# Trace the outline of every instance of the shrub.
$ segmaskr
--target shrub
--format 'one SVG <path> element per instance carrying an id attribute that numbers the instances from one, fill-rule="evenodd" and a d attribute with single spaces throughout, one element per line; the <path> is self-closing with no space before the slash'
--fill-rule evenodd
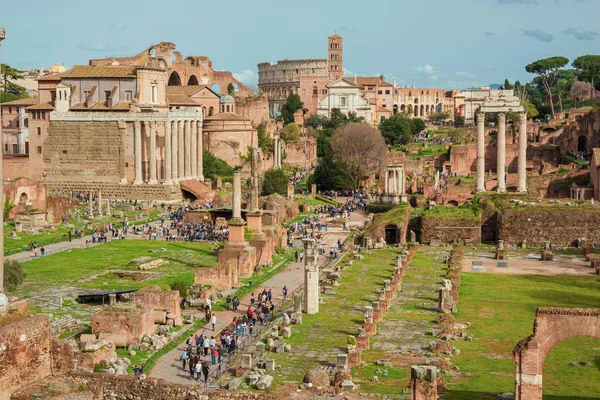
<path id="1" fill-rule="evenodd" d="M 267 196 L 272 194 L 277 193 L 283 196 L 287 195 L 288 178 L 283 170 L 279 168 L 274 168 L 276 169 L 271 169 L 265 172 L 262 188 L 262 196 Z"/>
<path id="2" fill-rule="evenodd" d="M 284 128 L 281 136 L 283 141 L 292 141 L 299 140 L 300 138 L 300 129 L 298 125 L 294 123 L 288 123 Z"/>
<path id="3" fill-rule="evenodd" d="M 218 175 L 224 180 L 231 180 L 234 172 L 234 168 L 230 166 L 223 160 L 217 157 L 213 154 L 208 151 L 203 150 L 203 172 L 205 177 L 211 179 L 216 179 Z"/>
<path id="4" fill-rule="evenodd" d="M 16 290 L 23 282 L 26 277 L 26 274 L 23 270 L 21 263 L 15 260 L 4 260 L 4 287 L 7 292 L 12 292 Z"/>
<path id="5" fill-rule="evenodd" d="M 170 284 L 171 291 L 172 290 L 178 290 L 181 298 L 186 298 L 190 295 L 189 294 L 190 285 L 181 280 L 177 280 Z"/>

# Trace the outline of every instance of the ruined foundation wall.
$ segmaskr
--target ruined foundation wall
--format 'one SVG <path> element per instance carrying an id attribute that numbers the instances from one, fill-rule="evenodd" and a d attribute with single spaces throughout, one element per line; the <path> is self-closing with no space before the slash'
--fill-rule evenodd
<path id="1" fill-rule="evenodd" d="M 589 245 L 600 245 L 600 210 L 589 208 L 585 209 L 580 207 L 553 206 L 551 207 L 536 207 L 510 208 L 499 213 L 498 227 L 499 237 L 507 243 L 514 244 L 520 243 L 525 239 L 528 245 L 542 246 L 545 240 L 556 246 L 572 246 L 578 238 L 586 238 Z"/>
<path id="2" fill-rule="evenodd" d="M 481 243 L 481 223 L 479 219 L 476 220 L 468 218 L 460 219 L 452 219 L 427 216 L 425 213 L 422 217 L 421 243 L 429 243 L 438 241 L 444 243 L 456 242 Z"/>
<path id="3" fill-rule="evenodd" d="M 160 399 L 179 400 L 185 400 L 193 398 L 200 394 L 205 398 L 209 400 L 271 400 L 275 398 L 272 394 L 264 393 L 253 393 L 241 391 L 230 391 L 217 389 L 205 390 L 199 389 L 198 385 L 184 385 L 169 383 L 163 380 L 152 379 L 148 378 L 144 380 L 131 376 L 100 374 L 78 373 L 71 375 L 80 381 L 86 388 L 94 393 L 101 399 L 107 399 L 122 400 L 135 399 L 156 400 Z"/>
<path id="4" fill-rule="evenodd" d="M 51 338 L 49 317 L 45 315 L 32 315 L 0 327 L 0 400 L 9 399 L 11 393 L 30 382 L 36 381 L 51 374 L 50 342 Z"/>

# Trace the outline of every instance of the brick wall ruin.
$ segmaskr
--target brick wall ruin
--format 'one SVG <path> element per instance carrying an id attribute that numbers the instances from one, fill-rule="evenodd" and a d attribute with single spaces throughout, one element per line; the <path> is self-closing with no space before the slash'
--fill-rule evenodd
<path id="1" fill-rule="evenodd" d="M 422 216 L 421 225 L 421 242 L 431 244 L 432 242 L 445 243 L 457 242 L 476 243 L 481 243 L 481 223 L 479 219 L 467 218 L 453 219 L 443 218 L 437 215 L 428 217 L 426 213 Z"/>
<path id="2" fill-rule="evenodd" d="M 530 207 L 508 208 L 499 213 L 498 220 L 498 237 L 507 243 L 518 244 L 526 239 L 528 245 L 542 246 L 545 240 L 556 246 L 572 246 L 580 238 L 586 238 L 589 245 L 600 245 L 600 212 L 595 209 L 589 208 L 559 206 L 539 207 Z"/>
<path id="3" fill-rule="evenodd" d="M 124 335 L 126 343 L 140 342 L 144 335 L 150 335 L 155 333 L 155 328 L 152 308 L 142 307 L 140 304 L 127 307 L 120 305 L 106 307 L 101 311 L 92 317 L 92 332 L 99 335 L 99 339 L 103 339 L 106 335 Z"/>
<path id="4" fill-rule="evenodd" d="M 30 382 L 43 378 L 51 373 L 50 344 L 51 337 L 49 316 L 45 315 L 33 315 L 22 318 L 0 327 L 0 400 L 8 400 L 11 393 Z M 0 324 L 4 321 L 0 320 Z"/>

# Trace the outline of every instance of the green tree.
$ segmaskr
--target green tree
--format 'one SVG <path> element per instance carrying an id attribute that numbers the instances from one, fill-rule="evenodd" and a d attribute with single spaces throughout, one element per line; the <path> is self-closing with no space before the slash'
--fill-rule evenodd
<path id="1" fill-rule="evenodd" d="M 383 137 L 376 129 L 361 123 L 350 123 L 342 128 L 338 129 L 332 137 L 331 144 L 334 159 L 342 165 L 344 170 L 352 182 L 354 191 L 359 189 L 362 181 L 370 175 L 378 172 L 386 165 L 387 161 L 388 150 Z"/>
<path id="2" fill-rule="evenodd" d="M 411 127 L 411 133 L 412 135 L 416 135 L 425 129 L 426 126 L 424 121 L 422 119 L 418 118 L 412 118 L 410 119 Z"/>
<path id="3" fill-rule="evenodd" d="M 16 290 L 23 282 L 27 275 L 23 270 L 21 263 L 15 260 L 4 259 L 4 287 L 7 292 L 12 292 Z"/>
<path id="4" fill-rule="evenodd" d="M 434 112 L 436 113 L 431 114 L 429 118 L 435 124 L 439 125 L 445 121 L 450 118 L 450 114 L 447 112 Z"/>
<path id="5" fill-rule="evenodd" d="M 456 115 L 454 121 L 454 126 L 457 127 L 463 127 L 464 125 L 464 117 L 459 115 Z"/>
<path id="6" fill-rule="evenodd" d="M 594 77 L 600 75 L 600 55 L 585 55 L 579 57 L 573 61 L 572 65 L 576 68 L 583 71 L 584 75 L 589 76 L 589 81 L 591 84 L 591 98 L 593 101 L 595 93 Z"/>
<path id="7" fill-rule="evenodd" d="M 265 131 L 265 123 L 260 123 L 257 127 L 258 147 L 266 154 L 271 154 L 273 151 L 274 141 Z"/>
<path id="8" fill-rule="evenodd" d="M 236 90 L 234 85 L 232 84 L 234 83 L 229 83 L 227 87 L 227 94 L 233 96 L 236 94 Z"/>
<path id="9" fill-rule="evenodd" d="M 189 297 L 190 291 L 190 285 L 181 280 L 177 280 L 170 284 L 170 289 L 173 290 L 177 290 L 179 291 L 180 297 L 185 298 Z"/>
<path id="10" fill-rule="evenodd" d="M 540 76 L 548 97 L 553 118 L 555 114 L 554 105 L 552 97 L 552 89 L 558 78 L 558 70 L 568 64 L 568 58 L 558 56 L 538 60 L 524 67 L 527 72 L 536 74 Z"/>
<path id="11" fill-rule="evenodd" d="M 348 116 L 341 112 L 342 111 L 338 108 L 332 108 L 330 114 L 329 123 L 325 126 L 330 129 L 334 129 L 334 130 L 344 126 L 348 123 Z"/>
<path id="12" fill-rule="evenodd" d="M 271 194 L 277 193 L 283 196 L 287 195 L 288 178 L 282 168 L 273 168 L 265 172 L 262 187 L 262 195 L 267 196 Z"/>
<path id="13" fill-rule="evenodd" d="M 326 117 L 320 115 L 314 114 L 313 113 L 310 117 L 304 120 L 304 125 L 308 127 L 311 127 L 315 129 L 319 129 L 325 126 L 329 121 Z"/>
<path id="14" fill-rule="evenodd" d="M 334 160 L 331 156 L 321 159 L 315 170 L 314 174 L 311 177 L 309 183 L 316 183 L 319 190 L 338 190 L 347 189 L 353 186 L 353 185 L 342 165 Z"/>
<path id="15" fill-rule="evenodd" d="M 224 180 L 231 180 L 233 176 L 234 168 L 230 166 L 223 160 L 217 157 L 213 154 L 207 150 L 203 150 L 203 172 L 205 177 L 211 179 L 215 179 L 219 176 Z"/>
<path id="16" fill-rule="evenodd" d="M 504 85 L 503 89 L 505 90 L 509 90 L 514 88 L 513 87 L 508 80 L 509 79 L 505 79 Z"/>
<path id="17" fill-rule="evenodd" d="M 299 140 L 300 138 L 300 127 L 296 124 L 292 122 L 286 125 L 283 130 L 281 137 L 284 141 L 292 141 Z"/>
<path id="18" fill-rule="evenodd" d="M 413 130 L 413 126 L 409 118 L 401 114 L 395 114 L 385 120 L 379 124 L 379 128 L 383 136 L 388 143 L 392 145 L 403 145 L 409 142 L 412 138 Z"/>
<path id="19" fill-rule="evenodd" d="M 304 107 L 304 103 L 300 100 L 300 96 L 296 93 L 291 92 L 287 97 L 286 102 L 282 108 L 281 115 L 285 124 L 294 123 L 294 113 L 299 110 L 300 110 Z"/>
<path id="20" fill-rule="evenodd" d="M 15 204 L 8 198 L 6 198 L 4 205 L 3 211 L 4 219 L 5 221 L 8 217 L 8 215 L 12 210 L 15 206 Z"/>

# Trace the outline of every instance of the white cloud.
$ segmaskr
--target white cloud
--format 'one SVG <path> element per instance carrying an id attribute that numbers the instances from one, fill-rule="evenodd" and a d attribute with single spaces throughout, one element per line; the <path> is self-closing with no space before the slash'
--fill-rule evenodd
<path id="1" fill-rule="evenodd" d="M 257 78 L 255 72 L 251 70 L 244 70 L 240 72 L 235 72 L 232 74 L 235 79 L 245 84 L 250 84 L 255 83 L 257 82 Z"/>
<path id="2" fill-rule="evenodd" d="M 485 67 L 484 65 L 484 69 L 488 70 L 492 71 L 490 70 L 495 70 L 495 67 L 490 65 L 486 65 Z"/>
<path id="3" fill-rule="evenodd" d="M 77 46 L 81 49 L 89 51 L 102 52 L 107 52 L 112 49 L 107 45 L 105 44 L 84 43 L 81 43 Z"/>
<path id="4" fill-rule="evenodd" d="M 413 70 L 419 73 L 423 73 L 429 75 L 430 75 L 434 74 L 435 70 L 435 69 L 432 65 L 426 64 L 427 65 L 413 67 Z"/>

